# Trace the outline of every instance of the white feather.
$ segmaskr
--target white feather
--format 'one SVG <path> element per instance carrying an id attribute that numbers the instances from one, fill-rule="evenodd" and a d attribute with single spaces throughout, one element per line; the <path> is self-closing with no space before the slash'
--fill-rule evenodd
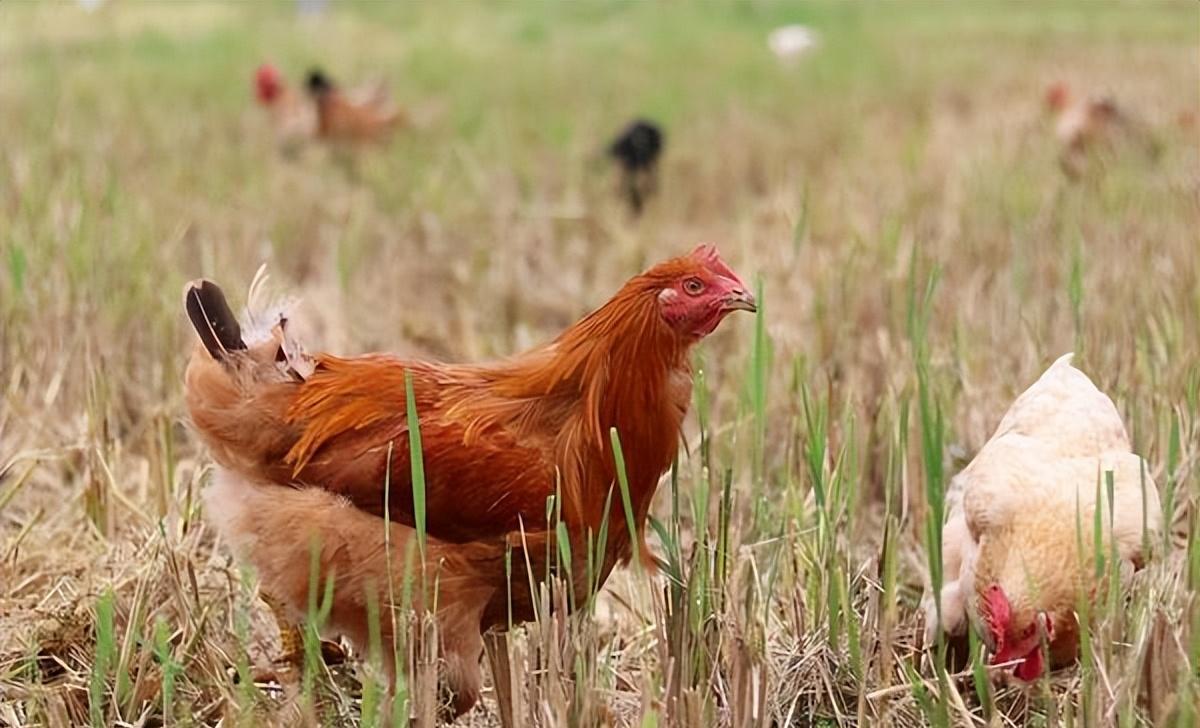
<path id="1" fill-rule="evenodd" d="M 245 309 L 242 318 L 243 339 L 250 347 L 267 341 L 275 336 L 274 329 L 285 321 L 298 301 L 295 297 L 271 291 L 268 285 L 270 277 L 267 271 L 267 266 L 264 262 L 257 270 L 248 289 Z"/>
<path id="2" fill-rule="evenodd" d="M 272 291 L 269 285 L 270 276 L 267 272 L 267 267 L 264 262 L 257 270 L 248 289 L 246 306 L 241 320 L 243 340 L 251 347 L 273 340 L 278 341 L 285 360 L 280 363 L 281 369 L 294 371 L 306 379 L 313 372 L 314 362 L 307 354 L 303 346 L 288 330 L 289 317 L 299 301 L 296 297 Z"/>

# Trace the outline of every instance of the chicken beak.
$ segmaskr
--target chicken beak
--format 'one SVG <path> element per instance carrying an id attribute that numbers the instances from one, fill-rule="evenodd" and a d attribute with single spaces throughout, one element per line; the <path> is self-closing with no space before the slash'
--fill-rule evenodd
<path id="1" fill-rule="evenodd" d="M 734 311 L 738 310 L 752 312 L 756 312 L 757 308 L 755 299 L 753 295 L 743 288 L 739 287 L 731 291 L 724 301 L 725 310 Z"/>

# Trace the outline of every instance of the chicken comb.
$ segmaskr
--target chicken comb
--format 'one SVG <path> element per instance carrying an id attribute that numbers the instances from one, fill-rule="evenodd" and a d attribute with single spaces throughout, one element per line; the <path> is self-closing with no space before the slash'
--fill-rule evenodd
<path id="1" fill-rule="evenodd" d="M 1000 585 L 994 585 L 985 590 L 983 597 L 983 602 L 981 610 L 998 641 L 1003 641 L 1005 635 L 1012 616 L 1010 604 Z M 997 650 L 1002 649 L 1004 645 L 997 645 Z"/>
<path id="2" fill-rule="evenodd" d="M 275 66 L 269 63 L 262 63 L 256 70 L 255 76 L 256 80 L 259 84 L 278 82 L 281 78 L 281 74 Z"/>
<path id="3" fill-rule="evenodd" d="M 277 97 L 283 88 L 283 79 L 278 69 L 269 63 L 264 63 L 255 70 L 254 85 L 256 94 L 261 102 L 269 103 Z"/>
<path id="4" fill-rule="evenodd" d="M 741 278 L 736 274 L 720 256 L 715 245 L 711 244 L 701 244 L 690 253 L 689 257 L 705 266 L 715 274 L 741 282 Z"/>
<path id="5" fill-rule="evenodd" d="M 1066 106 L 1071 94 L 1069 86 L 1065 82 L 1059 81 L 1048 86 L 1044 96 L 1046 104 L 1053 109 L 1061 109 Z"/>

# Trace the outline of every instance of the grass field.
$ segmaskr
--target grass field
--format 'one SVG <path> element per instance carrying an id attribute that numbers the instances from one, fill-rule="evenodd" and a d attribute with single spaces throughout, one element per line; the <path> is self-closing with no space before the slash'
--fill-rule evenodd
<path id="1" fill-rule="evenodd" d="M 92 14 L 71 5 L 5 0 L 0 13 L 0 725 L 376 724 L 377 689 L 355 664 L 312 672 L 300 690 L 256 687 L 246 677 L 277 650 L 276 634 L 253 585 L 206 525 L 198 498 L 212 469 L 184 420 L 180 376 L 192 339 L 178 300 L 185 280 L 207 275 L 239 295 L 264 261 L 278 287 L 301 295 L 312 347 L 343 353 L 383 350 L 469 361 L 513 353 L 556 334 L 648 264 L 709 240 L 762 290 L 759 318 L 732 317 L 699 349 L 697 391 L 675 479 L 662 485 L 654 511 L 666 537 L 654 540 L 688 587 L 617 571 L 589 616 L 534 624 L 512 638 L 518 724 L 729 725 L 1197 725 L 1200 661 L 1200 144 L 1175 119 L 1200 107 L 1200 5 L 1179 3 L 548 3 L 348 3 L 317 22 L 295 18 L 292 5 L 111 2 Z M 1162 492 L 1171 528 L 1159 558 L 1138 577 L 1126 601 L 1097 608 L 1082 663 L 1027 688 L 946 671 L 920 647 L 929 497 L 985 442 L 1009 403 L 1057 356 L 1075 350 L 1077 364 L 1112 396 Z M 297 77 L 313 62 L 348 80 L 382 74 L 420 123 L 385 148 L 347 158 L 318 148 L 284 159 L 249 91 L 252 68 L 268 57 Z M 1163 148 L 1157 162 L 1121 151 L 1074 183 L 1062 175 L 1041 91 L 1053 80 L 1116 97 L 1153 129 Z M 601 149 L 613 131 L 635 114 L 659 119 L 668 134 L 659 195 L 636 222 L 621 208 Z M 770 56 L 765 34 L 784 22 L 805 22 L 822 34 L 821 47 L 790 68 Z M 462 724 L 500 724 L 491 691 Z"/>

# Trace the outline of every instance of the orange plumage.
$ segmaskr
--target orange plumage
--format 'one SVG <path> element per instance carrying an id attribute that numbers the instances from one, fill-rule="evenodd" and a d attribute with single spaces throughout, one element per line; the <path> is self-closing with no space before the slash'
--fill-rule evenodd
<path id="1" fill-rule="evenodd" d="M 392 103 L 385 90 L 379 86 L 365 88 L 356 92 L 344 90 L 335 84 L 320 70 L 314 70 L 309 73 L 307 84 L 308 91 L 316 106 L 318 137 L 334 141 L 367 142 L 384 140 L 393 130 L 407 122 L 402 111 Z"/>
<path id="2" fill-rule="evenodd" d="M 277 68 L 270 64 L 263 64 L 255 71 L 254 86 L 258 102 L 268 111 L 281 147 L 290 152 L 299 144 L 316 138 L 333 142 L 375 142 L 385 140 L 393 130 L 406 124 L 405 114 L 391 99 L 386 87 L 379 83 L 365 84 L 348 90 L 336 85 L 319 69 L 309 72 L 306 89 L 298 90 L 289 84 Z"/>
<path id="3" fill-rule="evenodd" d="M 194 283 L 188 291 L 188 310 L 203 342 L 188 367 L 185 395 L 194 423 L 222 468 L 208 505 L 218 529 L 259 569 L 265 590 L 300 611 L 296 582 L 308 576 L 307 545 L 314 535 L 324 543 L 322 568 L 345 575 L 348 589 L 362 591 L 366 571 L 380 584 L 385 510 L 393 521 L 393 549 L 410 541 L 415 523 L 404 377 L 411 377 L 422 437 L 428 546 L 426 563 L 440 569 L 438 602 L 442 634 L 475 635 L 461 644 L 442 644 L 455 654 L 454 669 L 446 677 L 459 713 L 476 700 L 481 631 L 517 620 L 534 618 L 525 571 L 514 568 L 511 605 L 502 557 L 508 548 L 529 544 L 511 563 L 529 562 L 535 580 L 545 576 L 542 554 L 552 540 L 553 524 L 547 524 L 547 499 L 554 494 L 575 553 L 582 554 L 607 517 L 610 524 L 599 579 L 634 552 L 619 495 L 614 497 L 616 471 L 608 432 L 615 428 L 623 443 L 632 509 L 639 540 L 657 483 L 674 458 L 693 383 L 687 352 L 731 311 L 755 309 L 745 285 L 710 247 L 700 247 L 687 256 L 669 260 L 630 280 L 611 300 L 546 345 L 504 362 L 476 365 L 408 361 L 387 355 L 305 357 L 285 335 L 283 321 L 259 342 L 245 343 L 215 285 Z M 362 647 L 363 612 L 337 596 L 332 626 Z M 289 510 L 294 516 L 281 524 L 253 513 Z M 573 579 L 581 598 L 587 590 L 586 578 Z"/>

